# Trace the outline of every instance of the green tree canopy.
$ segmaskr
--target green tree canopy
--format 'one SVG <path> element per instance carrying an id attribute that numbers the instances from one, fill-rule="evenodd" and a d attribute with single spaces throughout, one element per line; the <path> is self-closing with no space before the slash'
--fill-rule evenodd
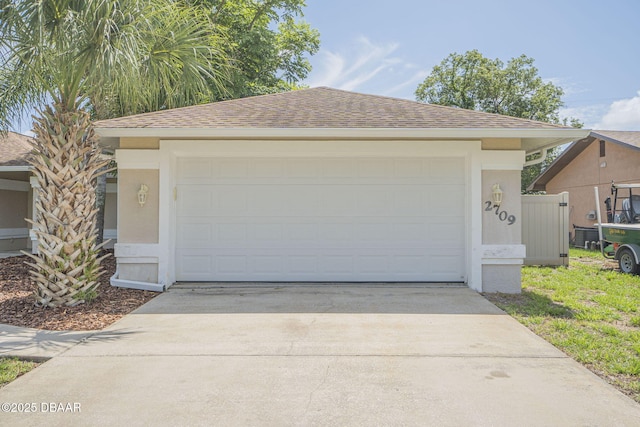
<path id="1" fill-rule="evenodd" d="M 311 70 L 311 65 L 307 57 L 316 53 L 320 45 L 319 32 L 304 21 L 299 20 L 303 15 L 303 9 L 306 5 L 305 0 L 191 0 L 192 4 L 202 7 L 208 11 L 211 19 L 218 32 L 226 35 L 224 51 L 231 58 L 232 68 L 231 78 L 223 91 L 218 93 L 217 99 L 227 99 L 285 91 L 295 88 L 297 83 L 305 79 Z"/>
<path id="2" fill-rule="evenodd" d="M 511 59 L 505 64 L 499 59 L 488 59 L 475 49 L 462 54 L 452 53 L 433 69 L 431 73 L 416 89 L 415 94 L 418 101 L 481 111 L 540 121 L 567 125 L 567 120 L 572 127 L 582 127 L 582 123 L 574 118 L 566 119 L 561 122 L 558 111 L 563 105 L 562 98 L 564 90 L 550 82 L 545 82 L 539 75 L 533 59 L 523 55 Z M 522 175 L 522 191 L 524 192 L 533 179 L 556 157 L 560 150 L 555 149 L 550 151 L 544 162 L 525 168 Z"/>
<path id="3" fill-rule="evenodd" d="M 558 111 L 563 104 L 561 98 L 564 93 L 562 89 L 550 82 L 545 83 L 539 75 L 533 59 L 523 55 L 509 60 L 506 65 L 499 59 L 493 60 L 485 57 L 475 49 L 462 54 L 452 53 L 438 65 L 434 67 L 431 73 L 418 87 L 415 93 L 418 101 L 506 115 L 528 119 L 555 123 L 559 122 Z"/>

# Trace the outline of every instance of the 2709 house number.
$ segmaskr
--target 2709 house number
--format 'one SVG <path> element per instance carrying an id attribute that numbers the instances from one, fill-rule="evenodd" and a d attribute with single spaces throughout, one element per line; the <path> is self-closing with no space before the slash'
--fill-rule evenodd
<path id="1" fill-rule="evenodd" d="M 498 206 L 493 207 L 493 202 L 489 201 L 485 201 L 485 211 L 491 211 L 495 208 L 495 213 L 499 220 L 502 221 L 507 221 L 509 225 L 513 225 L 516 221 L 516 217 L 513 215 L 509 215 L 508 212 L 498 210 L 501 208 Z"/>

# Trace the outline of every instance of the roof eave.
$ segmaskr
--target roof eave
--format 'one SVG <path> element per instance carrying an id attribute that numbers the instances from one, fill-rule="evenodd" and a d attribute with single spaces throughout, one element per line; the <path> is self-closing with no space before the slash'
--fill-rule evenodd
<path id="1" fill-rule="evenodd" d="M 157 127 L 135 128 L 116 128 L 96 127 L 96 131 L 103 140 L 126 137 L 185 138 L 230 138 L 237 139 L 241 138 L 258 139 L 322 139 L 339 138 L 404 139 L 420 139 L 427 138 L 450 139 L 516 138 L 522 139 L 522 149 L 529 153 L 567 143 L 588 136 L 589 130 L 568 128 L 527 129 L 517 128 L 165 128 Z"/>
<path id="2" fill-rule="evenodd" d="M 594 141 L 593 132 L 590 135 L 582 139 L 574 141 L 557 157 L 553 161 L 541 174 L 537 176 L 527 189 L 529 191 L 546 191 L 546 184 L 550 181 Z"/>

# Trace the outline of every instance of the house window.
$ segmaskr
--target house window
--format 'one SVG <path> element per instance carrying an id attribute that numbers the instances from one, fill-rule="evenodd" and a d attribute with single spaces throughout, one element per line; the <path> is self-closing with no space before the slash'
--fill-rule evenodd
<path id="1" fill-rule="evenodd" d="M 600 157 L 605 157 L 605 141 L 603 140 L 601 140 L 599 141 L 600 145 Z"/>

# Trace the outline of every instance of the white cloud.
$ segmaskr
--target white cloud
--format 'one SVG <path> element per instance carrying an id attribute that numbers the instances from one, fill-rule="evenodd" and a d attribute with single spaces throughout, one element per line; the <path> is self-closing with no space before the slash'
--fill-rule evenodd
<path id="1" fill-rule="evenodd" d="M 415 73 L 408 78 L 404 81 L 390 88 L 382 94 L 389 96 L 405 90 L 410 89 L 413 93 L 417 87 L 431 72 L 424 70 L 420 70 Z"/>
<path id="2" fill-rule="evenodd" d="M 576 118 L 583 122 L 585 129 L 597 129 L 597 124 L 608 109 L 608 105 L 604 104 L 593 104 L 595 105 L 590 105 L 575 107 L 561 108 L 559 111 L 559 115 L 561 119 L 568 118 Z"/>
<path id="3" fill-rule="evenodd" d="M 636 96 L 628 99 L 624 99 L 613 102 L 609 107 L 608 110 L 601 119 L 593 128 L 604 130 L 640 130 L 640 92 L 639 90 Z"/>
<path id="4" fill-rule="evenodd" d="M 326 86 L 344 90 L 357 91 L 364 91 L 371 93 L 402 97 L 413 99 L 413 91 L 418 84 L 428 73 L 423 71 L 415 72 L 416 66 L 403 60 L 398 54 L 399 45 L 395 43 L 374 43 L 362 35 L 339 51 L 330 51 L 321 49 L 316 57 L 312 58 L 313 70 L 310 76 L 304 83 L 312 87 Z M 407 90 L 412 83 L 413 87 Z"/>
<path id="5" fill-rule="evenodd" d="M 398 47 L 397 43 L 375 45 L 365 37 L 359 37 L 346 51 L 336 52 L 321 50 L 318 55 L 320 63 L 315 65 L 313 73 L 307 83 L 311 86 L 327 86 L 347 90 L 353 90 L 364 83 L 370 80 L 385 69 L 399 61 L 391 56 Z"/>
<path id="6" fill-rule="evenodd" d="M 542 78 L 543 82 L 547 83 L 551 83 L 556 86 L 558 86 L 562 89 L 564 93 L 564 97 L 568 97 L 589 92 L 587 89 L 576 83 L 571 78 L 559 77 L 553 77 L 549 78 Z"/>

